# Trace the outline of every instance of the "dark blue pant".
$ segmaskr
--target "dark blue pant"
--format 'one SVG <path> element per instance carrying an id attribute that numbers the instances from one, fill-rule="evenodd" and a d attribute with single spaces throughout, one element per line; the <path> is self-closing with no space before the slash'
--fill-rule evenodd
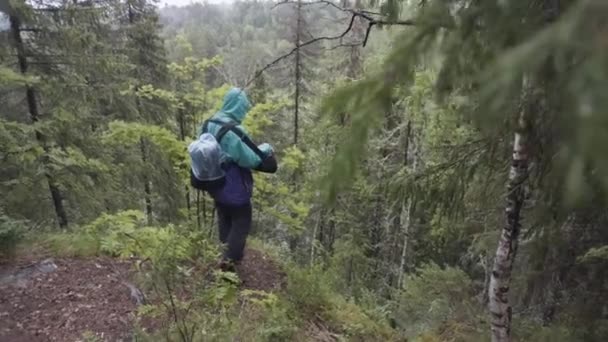
<path id="1" fill-rule="evenodd" d="M 250 203 L 242 206 L 230 206 L 222 204 L 216 202 L 216 207 L 218 215 L 219 238 L 222 243 L 227 245 L 224 255 L 224 259 L 237 262 L 242 259 L 247 237 L 250 231 L 252 222 L 252 207 Z"/>

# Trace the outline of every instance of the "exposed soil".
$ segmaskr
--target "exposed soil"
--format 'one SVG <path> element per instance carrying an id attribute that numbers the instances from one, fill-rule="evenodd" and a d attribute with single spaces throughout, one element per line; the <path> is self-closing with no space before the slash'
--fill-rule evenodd
<path id="1" fill-rule="evenodd" d="M 85 332 L 90 332 L 103 339 L 111 341 L 127 340 L 131 331 L 132 314 L 136 308 L 135 302 L 131 300 L 129 287 L 122 282 L 127 279 L 130 267 L 128 262 L 104 258 L 93 259 L 59 259 L 53 260 L 58 269 L 52 272 L 35 274 L 28 279 L 10 283 L 0 286 L 0 341 L 79 341 Z M 1 273 L 14 273 L 20 269 L 26 268 L 26 263 L 4 267 Z"/>
<path id="2" fill-rule="evenodd" d="M 37 255 L 35 259 L 24 259 L 8 264 L 0 264 L 0 342 L 81 341 L 86 332 L 106 341 L 126 341 L 130 340 L 137 305 L 133 294 L 134 286 L 127 281 L 132 278 L 132 262 L 106 258 L 78 259 L 52 259 L 46 260 Z M 237 272 L 242 282 L 242 288 L 266 291 L 276 291 L 284 287 L 285 275 L 271 258 L 257 250 L 247 249 L 243 261 L 237 267 Z"/>
<path id="3" fill-rule="evenodd" d="M 285 284 L 286 278 L 284 273 L 272 258 L 256 249 L 246 249 L 243 260 L 236 267 L 238 275 L 242 282 L 242 287 L 248 289 L 269 292 L 280 290 Z"/>

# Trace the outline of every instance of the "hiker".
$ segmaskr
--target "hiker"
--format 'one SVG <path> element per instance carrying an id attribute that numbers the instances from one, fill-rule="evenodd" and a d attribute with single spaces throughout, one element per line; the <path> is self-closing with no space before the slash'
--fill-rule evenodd
<path id="1" fill-rule="evenodd" d="M 219 239 L 226 247 L 220 266 L 223 270 L 233 270 L 233 266 L 242 259 L 246 240 L 251 228 L 252 220 L 252 208 L 251 199 L 253 191 L 253 179 L 251 170 L 272 173 L 277 171 L 277 163 L 271 146 L 266 143 L 256 146 L 251 140 L 241 125 L 251 105 L 244 91 L 238 88 L 232 88 L 226 93 L 222 107 L 212 118 L 204 122 L 200 138 L 215 139 L 221 148 L 220 165 L 224 175 L 219 184 L 214 184 L 216 177 L 207 177 L 210 181 L 203 181 L 196 175 L 197 168 L 193 166 L 191 170 L 191 183 L 195 188 L 207 190 L 214 200 L 218 215 Z M 191 151 L 194 165 L 196 158 Z M 203 133 L 210 133 L 213 137 L 207 136 Z"/>

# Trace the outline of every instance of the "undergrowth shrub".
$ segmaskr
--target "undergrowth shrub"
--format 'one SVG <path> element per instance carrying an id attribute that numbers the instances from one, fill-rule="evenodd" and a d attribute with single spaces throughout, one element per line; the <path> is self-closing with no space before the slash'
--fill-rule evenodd
<path id="1" fill-rule="evenodd" d="M 240 280 L 236 274 L 212 271 L 220 252 L 217 243 L 208 238 L 201 230 L 188 225 L 153 227 L 147 225 L 144 214 L 139 211 L 126 211 L 111 215 L 105 214 L 87 225 L 69 232 L 49 235 L 45 240 L 54 251 L 65 256 L 82 256 L 105 255 L 126 258 L 135 258 L 138 271 L 135 282 L 146 295 L 146 304 L 139 307 L 136 333 L 139 341 L 154 341 L 160 338 L 178 341 L 218 341 L 235 339 L 257 341 L 284 341 L 297 339 L 310 322 L 323 321 L 331 331 L 350 341 L 397 341 L 385 321 L 386 311 L 375 311 L 371 309 L 376 299 L 368 298 L 369 311 L 364 310 L 353 301 L 345 300 L 343 294 L 333 288 L 332 273 L 323 270 L 321 266 L 301 267 L 292 264 L 284 265 L 288 279 L 286 291 L 277 294 L 239 289 Z M 144 323 L 151 320 L 164 322 L 160 330 L 144 332 Z M 280 251 L 272 250 L 271 254 L 277 259 Z M 253 238 L 251 246 L 261 243 Z M 261 249 L 273 248 L 262 244 Z"/>
<path id="2" fill-rule="evenodd" d="M 347 337 L 349 341 L 395 341 L 399 340 L 392 330 L 384 320 L 374 320 L 363 311 L 360 306 L 351 301 L 344 300 L 341 296 L 333 299 L 333 305 L 329 317 L 329 322 L 343 333 Z"/>
<path id="3" fill-rule="evenodd" d="M 541 324 L 533 322 L 519 321 L 521 323 L 514 333 L 515 340 L 525 341 L 546 342 L 579 342 L 588 341 L 574 331 L 567 327 L 559 324 L 555 324 L 550 326 L 542 326 Z"/>
<path id="4" fill-rule="evenodd" d="M 440 340 L 463 341 L 476 341 L 478 333 L 486 333 L 487 327 L 483 321 L 483 308 L 475 301 L 471 279 L 461 269 L 449 267 L 442 268 L 434 264 L 428 264 L 418 269 L 416 273 L 407 277 L 403 290 L 398 293 L 394 306 L 394 319 L 400 331 L 408 337 L 423 340 L 431 340 L 436 336 Z"/>
<path id="5" fill-rule="evenodd" d="M 298 311 L 291 303 L 279 295 L 262 291 L 250 290 L 245 290 L 241 292 L 243 300 L 251 304 L 247 306 L 247 313 L 242 321 L 242 326 L 240 336 L 244 340 L 267 341 L 282 341 L 293 340 L 294 334 L 297 332 L 299 323 L 298 317 L 293 314 Z"/>
<path id="6" fill-rule="evenodd" d="M 18 220 L 13 219 L 5 215 L 0 212 L 0 258 L 9 258 L 13 257 L 17 246 L 19 242 L 23 239 L 26 231 L 26 222 Z"/>
<path id="7" fill-rule="evenodd" d="M 291 265 L 287 267 L 288 271 L 288 283 L 286 295 L 303 319 L 314 321 L 320 319 L 325 322 L 331 330 L 340 334 L 348 341 L 399 341 L 397 337 L 384 319 L 376 320 L 366 313 L 361 307 L 351 300 L 346 300 L 342 293 L 331 287 L 331 279 L 332 275 L 318 266 L 303 268 Z"/>
<path id="8" fill-rule="evenodd" d="M 54 255 L 62 257 L 91 257 L 100 255 L 100 241 L 98 237 L 84 232 L 64 232 L 60 233 L 56 233 L 48 234 L 40 238 L 41 241 L 44 247 L 48 248 Z"/>
<path id="9" fill-rule="evenodd" d="M 514 326 L 513 336 L 515 341 L 562 342 L 605 342 L 608 335 L 608 320 L 599 318 L 592 320 L 578 316 L 574 313 L 569 313 L 567 308 L 565 310 L 548 325 L 540 319 L 531 319 L 531 317 L 514 317 L 518 324 Z"/>
<path id="10" fill-rule="evenodd" d="M 317 314 L 328 312 L 333 294 L 326 276 L 320 266 L 315 266 L 308 268 L 301 268 L 294 265 L 286 266 L 288 279 L 287 286 L 287 294 L 290 299 L 298 309 L 303 316 L 308 317 L 312 317 Z"/>

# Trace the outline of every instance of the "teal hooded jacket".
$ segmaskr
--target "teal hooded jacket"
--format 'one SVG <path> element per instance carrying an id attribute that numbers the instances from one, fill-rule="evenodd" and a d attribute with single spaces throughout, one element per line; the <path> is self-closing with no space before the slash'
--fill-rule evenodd
<path id="1" fill-rule="evenodd" d="M 212 118 L 223 122 L 234 122 L 238 124 L 235 126 L 245 134 L 248 134 L 242 125 L 241 125 L 251 107 L 251 105 L 244 91 L 238 88 L 232 88 L 226 93 L 222 107 Z M 242 168 L 253 169 L 257 168 L 262 163 L 262 159 L 244 143 L 238 135 L 229 130 L 222 139 L 220 143 L 226 158 L 234 162 Z M 221 126 L 212 122 L 208 124 L 208 132 L 216 136 Z M 271 145 L 263 144 L 257 147 L 266 155 L 272 153 Z"/>

